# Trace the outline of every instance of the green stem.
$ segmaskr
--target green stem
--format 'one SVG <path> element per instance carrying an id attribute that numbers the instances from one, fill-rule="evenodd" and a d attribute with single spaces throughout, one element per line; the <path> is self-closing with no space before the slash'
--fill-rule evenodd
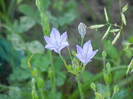
<path id="1" fill-rule="evenodd" d="M 81 38 L 81 48 L 83 46 L 83 42 L 84 38 Z"/>
<path id="2" fill-rule="evenodd" d="M 67 46 L 70 57 L 70 58 L 72 62 L 72 58 L 71 53 L 69 47 L 68 48 Z"/>
<path id="3" fill-rule="evenodd" d="M 84 99 L 82 89 L 80 81 L 79 75 L 77 75 L 78 86 L 80 94 L 81 99 Z"/>
<path id="4" fill-rule="evenodd" d="M 40 89 L 41 97 L 43 99 L 45 99 L 45 96 L 43 91 L 41 87 Z"/>
<path id="5" fill-rule="evenodd" d="M 129 96 L 130 91 L 129 88 L 128 75 L 126 75 L 127 80 L 127 84 L 128 94 L 128 99 L 130 99 L 130 94 Z M 123 30 L 124 26 L 122 21 L 121 19 L 122 29 L 121 29 L 123 41 L 124 43 L 124 35 Z M 120 12 L 121 15 L 121 0 L 119 0 Z M 125 56 L 125 52 L 124 55 L 124 59 L 126 62 Z M 127 65 L 126 64 L 126 69 L 128 69 Z M 125 46 L 122 47 L 125 49 Z M 127 64 L 127 62 L 124 63 Z"/>
<path id="6" fill-rule="evenodd" d="M 50 78 L 51 80 L 51 85 L 52 91 L 51 89 L 53 99 L 55 99 L 55 90 L 56 92 L 55 87 L 55 74 L 53 62 L 52 53 L 49 49 L 49 55 L 51 63 L 52 71 L 52 76 L 54 77 Z"/>

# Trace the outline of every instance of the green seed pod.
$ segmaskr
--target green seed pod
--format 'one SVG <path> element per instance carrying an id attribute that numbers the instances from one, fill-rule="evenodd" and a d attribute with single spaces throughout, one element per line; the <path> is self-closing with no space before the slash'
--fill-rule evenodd
<path id="1" fill-rule="evenodd" d="M 119 90 L 119 86 L 117 85 L 115 85 L 114 90 L 114 94 L 116 94 Z"/>
<path id="2" fill-rule="evenodd" d="M 96 92 L 96 87 L 95 83 L 92 82 L 91 85 L 90 85 L 92 89 Z"/>
<path id="3" fill-rule="evenodd" d="M 108 74 L 110 74 L 111 68 L 111 66 L 109 62 L 107 62 L 106 66 Z"/>
<path id="4" fill-rule="evenodd" d="M 105 59 L 107 55 L 106 51 L 104 50 L 102 53 L 102 57 Z"/>
<path id="5" fill-rule="evenodd" d="M 88 28 L 93 29 L 97 29 L 105 26 L 105 24 L 100 24 L 98 25 L 92 25 Z"/>
<path id="6" fill-rule="evenodd" d="M 44 86 L 44 81 L 40 76 L 37 80 L 37 87 L 39 88 L 43 88 Z"/>
<path id="7" fill-rule="evenodd" d="M 104 74 L 104 80 L 106 84 L 110 84 L 112 80 L 112 78 L 111 74 Z"/>

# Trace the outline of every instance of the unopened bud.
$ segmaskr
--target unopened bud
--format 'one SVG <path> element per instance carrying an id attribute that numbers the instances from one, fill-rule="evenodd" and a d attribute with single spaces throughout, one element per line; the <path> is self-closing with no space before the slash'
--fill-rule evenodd
<path id="1" fill-rule="evenodd" d="M 80 23 L 78 27 L 79 34 L 81 35 L 81 38 L 85 38 L 84 37 L 86 33 L 86 25 L 84 23 Z"/>
<path id="2" fill-rule="evenodd" d="M 90 85 L 93 90 L 96 91 L 96 87 L 95 83 L 92 82 L 91 85 Z"/>
<path id="3" fill-rule="evenodd" d="M 104 50 L 102 53 L 102 57 L 105 59 L 107 55 L 106 51 Z"/>
<path id="4" fill-rule="evenodd" d="M 119 90 L 119 86 L 117 84 L 114 88 L 114 94 L 116 94 Z"/>

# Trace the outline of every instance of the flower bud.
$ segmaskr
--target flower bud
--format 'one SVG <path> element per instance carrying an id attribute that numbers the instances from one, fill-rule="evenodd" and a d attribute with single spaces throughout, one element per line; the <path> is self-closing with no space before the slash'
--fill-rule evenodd
<path id="1" fill-rule="evenodd" d="M 107 55 L 106 51 L 104 50 L 102 53 L 102 57 L 105 59 Z"/>
<path id="2" fill-rule="evenodd" d="M 96 87 L 95 83 L 92 82 L 91 85 L 90 85 L 93 90 L 96 91 Z"/>
<path id="3" fill-rule="evenodd" d="M 115 85 L 114 90 L 114 94 L 116 94 L 119 90 L 119 86 L 117 85 Z"/>
<path id="4" fill-rule="evenodd" d="M 78 27 L 79 34 L 81 35 L 81 38 L 85 38 L 84 37 L 86 33 L 86 25 L 84 23 L 80 23 Z"/>
<path id="5" fill-rule="evenodd" d="M 40 76 L 37 80 L 37 87 L 39 88 L 43 88 L 44 86 L 44 82 L 42 78 Z"/>

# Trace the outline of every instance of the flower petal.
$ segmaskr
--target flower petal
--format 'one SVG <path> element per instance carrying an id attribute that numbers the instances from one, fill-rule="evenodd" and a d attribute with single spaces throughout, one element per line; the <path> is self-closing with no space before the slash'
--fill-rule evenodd
<path id="1" fill-rule="evenodd" d="M 76 56 L 81 62 L 85 63 L 85 61 L 81 55 L 82 54 L 76 54 Z"/>
<path id="2" fill-rule="evenodd" d="M 91 44 L 91 40 L 90 40 L 86 42 L 83 46 L 84 57 L 87 58 L 89 57 L 93 49 Z"/>
<path id="3" fill-rule="evenodd" d="M 56 41 L 60 40 L 60 35 L 59 31 L 55 28 L 53 28 L 51 32 L 50 37 L 53 42 Z"/>
<path id="4" fill-rule="evenodd" d="M 44 47 L 51 50 L 55 49 L 54 48 L 52 45 L 48 44 Z"/>
<path id="5" fill-rule="evenodd" d="M 87 41 L 83 46 L 83 51 L 85 52 L 89 52 L 87 51 L 91 52 L 93 49 L 91 44 L 91 40 Z"/>
<path id="6" fill-rule="evenodd" d="M 91 60 L 97 52 L 99 50 L 94 50 L 96 51 L 92 51 L 91 55 L 89 56 L 89 60 Z"/>
<path id="7" fill-rule="evenodd" d="M 76 45 L 77 49 L 77 53 L 81 55 L 83 58 L 83 49 L 78 45 Z"/>
<path id="8" fill-rule="evenodd" d="M 46 36 L 44 36 L 44 38 L 47 43 L 48 44 L 49 44 L 53 45 L 53 43 L 52 43 L 50 38 Z"/>
<path id="9" fill-rule="evenodd" d="M 61 42 L 65 42 L 67 38 L 67 32 L 64 32 L 61 36 Z"/>
<path id="10" fill-rule="evenodd" d="M 60 49 L 60 50 L 70 45 L 69 44 L 68 42 L 65 42 L 61 44 Z"/>

